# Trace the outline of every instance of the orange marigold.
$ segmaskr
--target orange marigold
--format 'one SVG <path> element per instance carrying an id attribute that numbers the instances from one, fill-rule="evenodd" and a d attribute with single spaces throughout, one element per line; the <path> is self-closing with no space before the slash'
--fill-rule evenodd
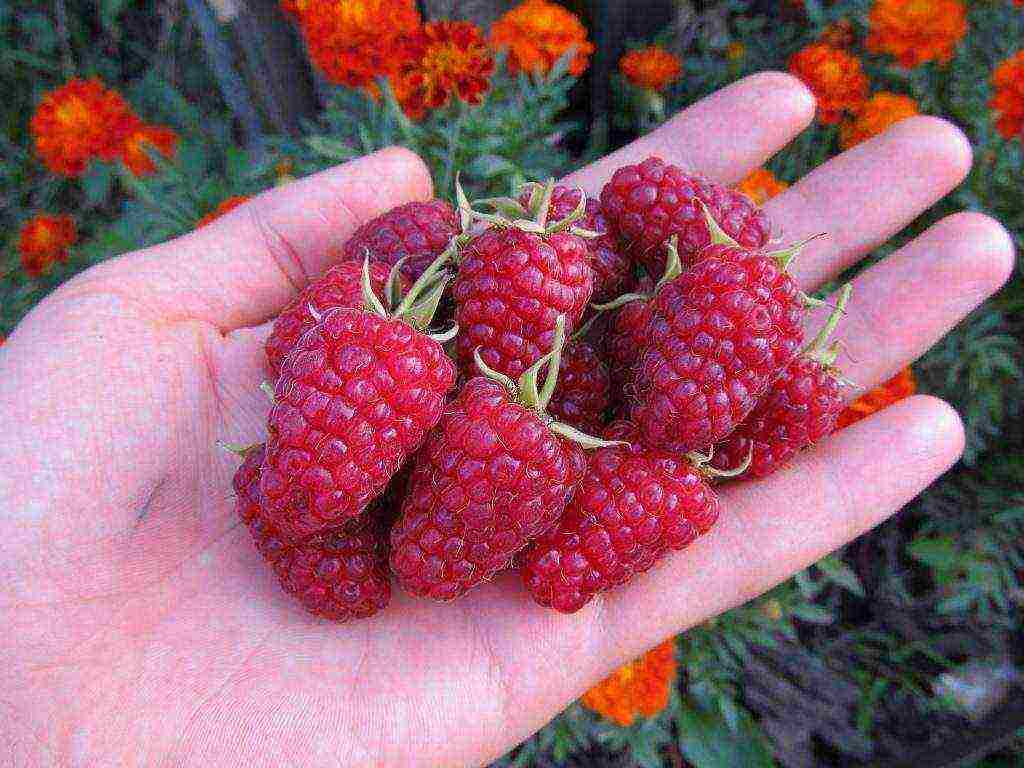
<path id="1" fill-rule="evenodd" d="M 679 79 L 682 73 L 682 65 L 678 57 L 659 46 L 651 46 L 641 49 L 632 50 L 624 54 L 619 63 L 619 69 L 630 82 L 638 87 L 654 91 L 662 91 L 669 85 Z"/>
<path id="2" fill-rule="evenodd" d="M 495 49 L 508 49 L 508 67 L 513 74 L 523 71 L 545 75 L 559 59 L 572 48 L 575 52 L 568 71 L 574 76 L 580 76 L 588 68 L 590 55 L 595 49 L 587 37 L 587 31 L 577 16 L 560 5 L 546 0 L 526 0 L 496 21 L 491 29 L 490 42 Z"/>
<path id="3" fill-rule="evenodd" d="M 77 231 L 74 221 L 68 215 L 58 215 L 38 214 L 23 224 L 19 233 L 18 248 L 23 268 L 28 276 L 37 277 L 45 273 L 54 262 L 65 262 L 68 257 L 68 249 L 77 239 Z"/>
<path id="4" fill-rule="evenodd" d="M 420 25 L 420 17 L 413 0 L 319 0 L 315 2 L 297 2 L 290 5 L 298 14 L 300 25 L 311 59 L 324 73 L 329 80 L 337 84 L 374 90 L 374 77 L 391 75 L 394 65 L 396 40 L 402 35 L 414 32 Z"/>
<path id="5" fill-rule="evenodd" d="M 117 91 L 108 88 L 98 79 L 83 80 L 76 78 L 44 95 L 30 121 L 30 130 L 33 136 L 37 155 L 52 172 L 69 177 L 81 175 L 93 159 L 111 161 L 118 155 L 125 138 L 137 124 L 138 120 L 125 100 Z"/>
<path id="6" fill-rule="evenodd" d="M 805 47 L 792 56 L 789 62 L 789 70 L 806 84 L 818 101 L 818 118 L 822 123 L 836 124 L 845 111 L 856 112 L 864 102 L 868 93 L 868 79 L 864 73 L 859 59 L 843 50 L 821 43 L 815 43 Z"/>
<path id="7" fill-rule="evenodd" d="M 137 177 L 152 174 L 156 168 L 149 153 L 154 150 L 164 157 L 170 159 L 175 154 L 179 137 L 176 132 L 169 128 L 163 126 L 147 125 L 139 125 L 126 139 L 122 149 L 121 158 L 127 168 Z"/>
<path id="8" fill-rule="evenodd" d="M 759 168 L 754 170 L 743 179 L 736 187 L 738 191 L 746 195 L 758 206 L 762 205 L 768 200 L 788 188 L 787 183 L 776 178 L 772 172 L 764 168 Z"/>
<path id="9" fill-rule="evenodd" d="M 867 49 L 874 53 L 885 53 L 893 55 L 905 67 L 914 67 L 930 61 L 946 63 L 952 58 L 956 45 L 965 36 L 968 27 L 965 4 L 959 0 L 876 0 L 869 13 L 869 34 L 866 41 Z"/>
<path id="10" fill-rule="evenodd" d="M 997 66 L 993 73 L 991 81 L 994 90 L 994 94 L 988 105 L 997 113 L 996 127 L 1000 134 L 1008 139 L 1019 137 L 1024 141 L 1024 49 Z"/>
<path id="11" fill-rule="evenodd" d="M 471 104 L 479 104 L 490 86 L 490 77 L 494 69 L 494 58 L 478 27 L 468 22 L 458 21 L 429 22 L 419 30 L 403 39 L 401 61 L 392 81 L 396 96 L 406 113 L 414 119 L 420 119 L 431 109 L 441 108 L 455 96 Z"/>
<path id="12" fill-rule="evenodd" d="M 869 391 L 850 404 L 840 415 L 837 424 L 837 429 L 841 429 L 865 418 L 883 409 L 892 404 L 912 395 L 916 392 L 916 380 L 911 368 L 907 367 L 883 384 Z"/>
<path id="13" fill-rule="evenodd" d="M 205 215 L 196 223 L 195 228 L 197 229 L 210 223 L 250 200 L 252 196 L 242 195 L 227 198 L 217 205 L 215 209 Z"/>
<path id="14" fill-rule="evenodd" d="M 840 128 L 840 144 L 845 149 L 851 147 L 883 132 L 896 123 L 909 117 L 919 114 L 918 103 L 908 96 L 882 91 L 871 96 L 854 116 L 844 121 Z"/>
<path id="15" fill-rule="evenodd" d="M 583 695 L 580 702 L 586 707 L 623 727 L 629 726 L 639 717 L 654 717 L 667 706 L 672 688 L 676 679 L 677 669 L 674 640 L 668 640 L 621 668 Z"/>

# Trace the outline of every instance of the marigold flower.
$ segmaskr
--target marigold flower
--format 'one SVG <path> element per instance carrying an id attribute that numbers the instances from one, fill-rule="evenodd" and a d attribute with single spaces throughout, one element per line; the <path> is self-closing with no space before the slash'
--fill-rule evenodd
<path id="1" fill-rule="evenodd" d="M 391 75 L 395 62 L 395 44 L 400 36 L 413 32 L 420 26 L 420 17 L 413 0 L 318 0 L 314 2 L 297 2 L 290 4 L 297 14 L 310 57 L 331 82 L 351 87 L 366 88 L 374 92 L 374 77 Z"/>
<path id="2" fill-rule="evenodd" d="M 759 168 L 754 170 L 743 179 L 736 187 L 737 191 L 741 192 L 751 199 L 758 206 L 762 205 L 768 200 L 788 188 L 789 184 L 776 178 L 772 172 L 764 168 Z"/>
<path id="3" fill-rule="evenodd" d="M 414 119 L 421 119 L 428 110 L 442 107 L 455 96 L 471 104 L 479 104 L 490 86 L 490 77 L 494 69 L 494 57 L 479 28 L 468 22 L 439 21 L 428 23 L 416 32 L 403 38 L 401 60 L 392 81 L 396 97 L 406 113 Z"/>
<path id="4" fill-rule="evenodd" d="M 837 429 L 841 429 L 865 418 L 893 404 L 914 394 L 917 388 L 912 368 L 908 367 L 902 370 L 892 378 L 881 385 L 869 391 L 850 404 L 840 415 L 837 424 Z"/>
<path id="5" fill-rule="evenodd" d="M 821 43 L 815 43 L 805 47 L 792 56 L 789 62 L 789 71 L 806 84 L 818 101 L 818 118 L 824 124 L 836 124 L 845 111 L 856 112 L 864 102 L 868 93 L 868 79 L 864 73 L 859 59 L 843 50 Z"/>
<path id="6" fill-rule="evenodd" d="M 989 105 L 997 114 L 996 127 L 1000 134 L 1008 140 L 1018 136 L 1024 141 L 1024 49 L 999 64 L 994 71 L 991 80 L 995 95 L 989 100 Z"/>
<path id="7" fill-rule="evenodd" d="M 930 61 L 946 63 L 952 58 L 957 43 L 965 36 L 968 27 L 965 4 L 959 0 L 876 0 L 869 13 L 869 33 L 866 43 L 868 50 L 874 53 L 885 53 L 893 55 L 903 67 L 914 67 Z"/>
<path id="8" fill-rule="evenodd" d="M 508 49 L 508 68 L 513 74 L 523 71 L 538 74 L 547 74 L 556 62 L 572 48 L 575 52 L 568 71 L 577 78 L 588 68 L 590 55 L 595 47 L 589 42 L 585 28 L 577 16 L 560 5 L 546 0 L 526 0 L 497 20 L 491 28 L 490 41 L 494 49 Z"/>
<path id="9" fill-rule="evenodd" d="M 583 695 L 580 702 L 586 707 L 623 727 L 629 726 L 639 717 L 654 717 L 667 706 L 672 688 L 676 680 L 677 668 L 674 640 L 668 640 L 621 668 Z"/>
<path id="10" fill-rule="evenodd" d="M 175 154 L 179 137 L 176 132 L 169 128 L 163 126 L 147 125 L 140 125 L 131 132 L 126 139 L 122 148 L 121 157 L 122 161 L 132 174 L 138 177 L 150 175 L 156 171 L 156 167 L 150 155 L 154 150 L 167 159 L 172 158 Z"/>
<path id="11" fill-rule="evenodd" d="M 844 121 L 840 128 L 840 143 L 844 150 L 884 132 L 895 123 L 919 113 L 918 103 L 908 96 L 882 91 L 871 96 L 854 116 Z"/>
<path id="12" fill-rule="evenodd" d="M 19 233 L 18 248 L 23 268 L 27 275 L 34 278 L 46 272 L 54 262 L 67 262 L 69 248 L 77 239 L 77 231 L 74 221 L 68 215 L 58 215 L 38 214 L 23 224 Z"/>
<path id="13" fill-rule="evenodd" d="M 650 46 L 645 48 L 628 51 L 620 60 L 619 69 L 629 82 L 638 87 L 657 92 L 662 91 L 672 83 L 679 79 L 682 73 L 682 65 L 678 57 L 659 46 Z"/>
<path id="14" fill-rule="evenodd" d="M 195 225 L 195 230 L 210 223 L 250 200 L 252 196 L 244 195 L 239 195 L 227 198 L 217 205 L 215 209 L 202 217 Z"/>
<path id="15" fill-rule="evenodd" d="M 52 172 L 69 177 L 80 176 L 93 159 L 111 161 L 118 155 L 125 138 L 137 124 L 138 120 L 125 100 L 117 91 L 108 88 L 98 79 L 83 80 L 76 78 L 44 95 L 30 121 L 30 130 L 34 138 L 36 154 Z"/>

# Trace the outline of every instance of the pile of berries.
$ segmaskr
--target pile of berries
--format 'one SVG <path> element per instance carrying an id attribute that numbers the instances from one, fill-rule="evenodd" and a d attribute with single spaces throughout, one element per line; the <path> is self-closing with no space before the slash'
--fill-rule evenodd
<path id="1" fill-rule="evenodd" d="M 460 189 L 458 211 L 439 200 L 402 205 L 358 229 L 335 264 L 282 311 L 266 344 L 267 369 L 274 382 L 265 443 L 237 450 L 244 457 L 234 479 L 238 514 L 286 592 L 312 614 L 339 621 L 371 616 L 389 604 L 392 580 L 410 595 L 442 601 L 457 599 L 504 569 L 518 568 L 525 588 L 539 605 L 575 612 L 602 592 L 623 584 L 709 531 L 722 511 L 715 485 L 725 477 L 765 477 L 833 430 L 843 405 L 835 346 L 828 341 L 850 292 L 845 290 L 817 338 L 805 343 L 804 328 L 813 301 L 798 289 L 786 268 L 799 249 L 769 250 L 770 225 L 764 213 L 740 194 L 652 158 L 617 170 L 597 199 L 553 183 L 526 185 L 516 196 L 468 203 Z"/>

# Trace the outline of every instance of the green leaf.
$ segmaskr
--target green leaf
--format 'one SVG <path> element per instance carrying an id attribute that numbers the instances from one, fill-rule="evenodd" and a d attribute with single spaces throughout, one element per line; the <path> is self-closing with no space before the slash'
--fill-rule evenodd
<path id="1" fill-rule="evenodd" d="M 113 30 L 118 17 L 128 4 L 129 0 L 101 0 L 99 4 L 99 15 L 102 25 L 109 30 Z"/>
<path id="2" fill-rule="evenodd" d="M 833 555 L 820 560 L 817 564 L 818 568 L 834 583 L 859 597 L 865 597 L 865 592 L 863 586 L 857 576 L 847 564 L 837 557 Z"/>
<path id="3" fill-rule="evenodd" d="M 499 176 L 508 174 L 514 171 L 516 167 L 514 164 L 505 158 L 496 155 L 487 154 L 476 157 L 466 168 L 467 173 L 480 178 L 489 179 Z"/>
<path id="4" fill-rule="evenodd" d="M 326 136 L 313 135 L 305 138 L 305 143 L 315 152 L 320 155 L 329 159 L 341 162 L 351 159 L 357 155 L 357 152 L 343 142 Z M 370 144 L 370 140 L 364 140 L 364 144 Z"/>
<path id="5" fill-rule="evenodd" d="M 907 546 L 907 550 L 911 557 L 928 566 L 938 569 L 948 569 L 954 565 L 958 554 L 956 545 L 951 537 L 940 537 L 942 538 L 920 539 L 912 542 Z"/>
<path id="6" fill-rule="evenodd" d="M 686 759 L 697 768 L 733 768 L 738 765 L 747 768 L 769 768 L 775 765 L 770 753 L 765 737 L 749 715 L 742 713 L 736 731 L 732 732 L 719 714 L 684 706 L 679 714 L 679 747 Z"/>
<path id="7" fill-rule="evenodd" d="M 833 614 L 824 608 L 811 604 L 806 604 L 795 607 L 792 611 L 792 615 L 809 623 L 826 625 L 831 624 L 834 620 Z"/>
<path id="8" fill-rule="evenodd" d="M 106 202 L 109 196 L 113 179 L 112 165 L 108 163 L 94 162 L 82 177 L 81 182 L 87 206 L 91 208 L 99 207 Z"/>

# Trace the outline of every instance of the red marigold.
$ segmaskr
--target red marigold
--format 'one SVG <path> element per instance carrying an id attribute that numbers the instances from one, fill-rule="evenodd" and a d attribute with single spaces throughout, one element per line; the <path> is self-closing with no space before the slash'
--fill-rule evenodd
<path id="1" fill-rule="evenodd" d="M 116 90 L 106 88 L 99 79 L 84 80 L 75 78 L 43 96 L 30 122 L 30 130 L 34 138 L 36 154 L 52 172 L 69 177 L 81 175 L 93 159 L 111 161 L 118 155 L 125 138 L 137 124 L 138 120 L 125 100 Z"/>
<path id="2" fill-rule="evenodd" d="M 437 109 L 448 103 L 453 96 L 472 104 L 479 104 L 490 86 L 490 77 L 494 69 L 494 58 L 484 40 L 480 29 L 469 22 L 455 21 L 429 22 L 417 31 L 403 39 L 399 65 L 392 81 L 396 96 L 406 113 L 414 119 L 420 119 L 431 109 Z"/>
<path id="3" fill-rule="evenodd" d="M 205 215 L 196 223 L 195 228 L 197 229 L 217 219 L 250 200 L 252 196 L 242 195 L 227 198 L 217 205 L 215 209 Z"/>
<path id="4" fill-rule="evenodd" d="M 871 96 L 854 116 L 844 121 L 840 128 L 840 144 L 845 150 L 883 132 L 896 123 L 909 117 L 919 114 L 918 103 L 912 98 L 891 92 L 881 91 Z"/>
<path id="5" fill-rule="evenodd" d="M 525 0 L 496 21 L 491 29 L 490 42 L 497 50 L 508 49 L 508 68 L 513 74 L 523 71 L 539 74 L 546 74 L 560 58 L 573 48 L 574 55 L 569 68 L 570 74 L 577 77 L 587 70 L 590 55 L 595 50 L 587 36 L 587 31 L 577 16 L 560 5 L 546 0 Z"/>
<path id="6" fill-rule="evenodd" d="M 395 64 L 395 43 L 400 36 L 414 32 L 420 26 L 420 17 L 413 0 L 323 0 L 316 2 L 295 2 L 290 5 L 298 14 L 300 25 L 311 59 L 332 82 L 352 87 L 365 88 L 374 91 L 374 77 L 391 75 Z"/>
<path id="7" fill-rule="evenodd" d="M 996 126 L 1000 134 L 1008 140 L 1018 136 L 1024 140 L 1024 49 L 999 64 L 994 71 L 991 81 L 995 93 L 988 104 L 997 115 Z"/>
<path id="8" fill-rule="evenodd" d="M 912 369 L 908 367 L 902 370 L 892 378 L 881 385 L 869 391 L 850 404 L 839 416 L 836 429 L 840 429 L 863 419 L 885 408 L 894 403 L 913 395 L 916 391 L 916 382 Z"/>
<path id="9" fill-rule="evenodd" d="M 761 206 L 768 200 L 788 188 L 789 184 L 778 179 L 769 169 L 759 168 L 754 170 L 743 179 L 736 187 L 737 191 L 741 192 L 751 199 L 756 205 Z"/>
<path id="10" fill-rule="evenodd" d="M 175 154 L 179 137 L 176 132 L 169 128 L 163 126 L 147 125 L 139 125 L 126 139 L 122 148 L 121 159 L 134 176 L 145 176 L 154 173 L 156 168 L 149 154 L 154 150 L 164 157 L 169 159 Z"/>
<path id="11" fill-rule="evenodd" d="M 649 651 L 639 658 L 625 665 L 583 695 L 580 702 L 586 707 L 623 727 L 629 726 L 639 717 L 654 717 L 666 707 L 677 675 L 674 640 L 668 640 Z"/>
<path id="12" fill-rule="evenodd" d="M 682 71 L 682 65 L 678 57 L 659 46 L 650 46 L 645 48 L 628 51 L 620 60 L 619 69 L 630 82 L 638 87 L 654 91 L 661 91 L 680 78 Z"/>
<path id="13" fill-rule="evenodd" d="M 22 225 L 19 235 L 18 248 L 24 270 L 29 277 L 38 277 L 47 271 L 54 262 L 65 262 L 68 257 L 68 249 L 77 239 L 77 231 L 74 221 L 67 215 L 38 214 Z"/>
<path id="14" fill-rule="evenodd" d="M 965 4 L 959 0 L 876 0 L 869 13 L 869 34 L 866 41 L 867 49 L 874 53 L 885 53 L 893 55 L 905 67 L 913 67 L 931 61 L 946 63 L 952 58 L 957 43 L 965 36 L 968 27 Z"/>
<path id="15" fill-rule="evenodd" d="M 821 43 L 815 43 L 805 47 L 792 56 L 789 62 L 789 70 L 806 84 L 818 101 L 818 118 L 824 124 L 836 124 L 845 111 L 855 112 L 864 103 L 868 93 L 868 79 L 863 72 L 859 59 L 843 50 Z"/>

